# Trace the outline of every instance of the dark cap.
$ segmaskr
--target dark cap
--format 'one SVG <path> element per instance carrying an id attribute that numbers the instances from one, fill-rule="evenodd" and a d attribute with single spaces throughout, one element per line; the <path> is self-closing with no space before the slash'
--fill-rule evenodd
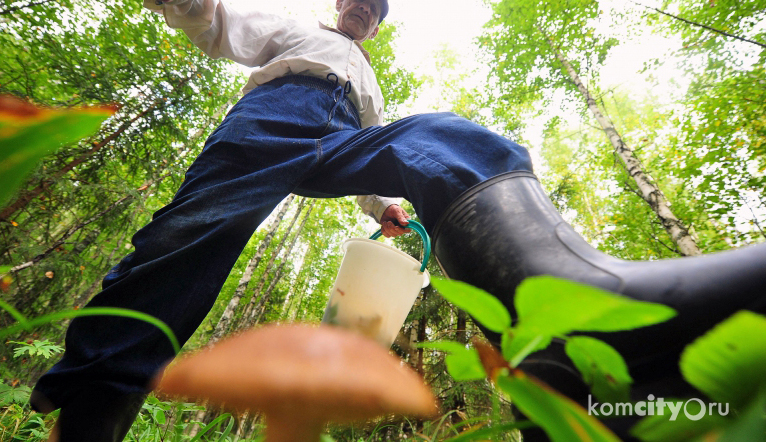
<path id="1" fill-rule="evenodd" d="M 382 22 L 387 15 L 389 11 L 389 9 L 388 0 L 381 0 L 381 11 L 379 20 L 379 24 Z"/>

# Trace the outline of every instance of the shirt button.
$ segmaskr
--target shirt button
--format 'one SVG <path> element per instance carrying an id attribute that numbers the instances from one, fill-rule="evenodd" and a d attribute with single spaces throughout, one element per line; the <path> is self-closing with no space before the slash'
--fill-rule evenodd
<path id="1" fill-rule="evenodd" d="M 350 61 L 350 65 L 352 66 L 356 66 L 356 63 L 354 61 Z"/>

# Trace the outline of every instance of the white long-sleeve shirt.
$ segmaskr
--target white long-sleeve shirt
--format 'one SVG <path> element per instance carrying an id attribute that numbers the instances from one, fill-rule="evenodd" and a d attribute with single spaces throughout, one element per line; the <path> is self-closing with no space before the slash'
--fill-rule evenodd
<path id="1" fill-rule="evenodd" d="M 294 21 L 258 11 L 238 11 L 221 0 L 165 0 L 163 4 L 157 6 L 154 0 L 144 0 L 144 7 L 162 13 L 169 27 L 183 30 L 192 42 L 212 58 L 226 58 L 250 67 L 258 67 L 251 74 L 243 92 L 247 92 L 274 79 L 288 75 L 305 75 L 325 79 L 329 73 L 335 73 L 342 85 L 350 80 L 352 87 L 348 98 L 358 107 L 362 128 L 383 123 L 383 97 L 370 63 L 369 55 L 362 47 L 360 42 L 349 38 L 338 31 L 322 25 L 316 28 L 303 26 Z M 388 205 L 400 203 L 400 199 L 366 195 L 357 197 L 357 201 L 365 213 L 379 220 Z"/>

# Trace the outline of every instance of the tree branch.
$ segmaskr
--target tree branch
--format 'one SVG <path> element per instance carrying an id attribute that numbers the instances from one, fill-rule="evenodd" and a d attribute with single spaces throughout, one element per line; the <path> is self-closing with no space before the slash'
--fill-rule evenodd
<path id="1" fill-rule="evenodd" d="M 39 5 L 46 3 L 48 3 L 55 0 L 43 0 L 36 2 L 32 2 L 25 5 L 15 6 L 17 7 L 12 7 L 8 9 L 0 11 L 0 15 L 6 15 L 16 11 L 22 9 Z"/>
<path id="2" fill-rule="evenodd" d="M 133 195 L 127 195 L 114 202 L 105 209 L 83 222 L 70 228 L 62 234 L 60 238 L 50 246 L 43 252 L 36 256 L 30 261 L 18 265 L 11 268 L 10 272 L 15 272 L 32 266 L 44 259 L 59 247 L 64 244 L 67 239 L 80 230 L 96 221 L 117 207 L 124 202 L 133 198 Z M 144 191 L 154 184 L 158 184 L 171 174 L 166 174 L 155 181 L 151 181 L 143 185 L 138 191 Z"/>
<path id="3" fill-rule="evenodd" d="M 629 1 L 644 8 L 653 10 L 659 13 L 683 22 L 689 24 L 693 26 L 700 27 L 719 34 L 749 43 L 754 44 L 761 47 L 766 48 L 766 44 L 761 43 L 751 40 L 716 29 L 709 26 L 705 25 L 680 17 L 674 15 L 654 7 L 651 7 L 632 0 Z"/>
<path id="4" fill-rule="evenodd" d="M 45 258 L 65 242 L 71 235 L 100 218 L 123 202 L 131 198 L 133 196 L 128 195 L 117 201 L 104 210 L 100 212 L 86 221 L 78 225 L 74 226 L 67 231 L 53 244 L 46 250 L 40 254 L 34 257 L 31 261 L 12 267 L 10 271 L 15 272 L 32 266 Z"/>

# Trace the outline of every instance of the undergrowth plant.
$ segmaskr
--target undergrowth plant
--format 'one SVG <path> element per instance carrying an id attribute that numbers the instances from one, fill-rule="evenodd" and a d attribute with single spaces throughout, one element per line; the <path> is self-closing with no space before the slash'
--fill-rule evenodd
<path id="1" fill-rule="evenodd" d="M 500 392 L 508 396 L 530 421 L 496 424 L 468 431 L 449 441 L 483 440 L 517 429 L 539 425 L 553 441 L 614 441 L 619 439 L 598 420 L 579 405 L 516 367 L 530 354 L 546 348 L 554 338 L 565 340 L 565 350 L 596 398 L 605 403 L 629 403 L 631 379 L 626 363 L 619 353 L 605 342 L 591 337 L 569 335 L 574 332 L 610 332 L 634 329 L 668 320 L 677 313 L 665 305 L 636 301 L 582 284 L 548 276 L 527 278 L 517 289 L 514 304 L 518 317 L 514 325 L 508 310 L 494 296 L 465 283 L 435 278 L 432 282 L 445 298 L 467 312 L 488 329 L 501 334 L 501 354 L 488 344 L 476 341 L 471 349 L 458 342 L 442 341 L 420 344 L 424 347 L 446 352 L 447 369 L 455 380 L 463 381 L 489 378 Z M 658 414 L 646 418 L 631 430 L 635 436 L 646 441 L 714 440 L 743 442 L 766 440 L 766 317 L 744 310 L 736 314 L 688 346 L 681 356 L 680 367 L 684 378 L 714 401 L 730 403 L 735 412 L 725 417 L 709 413 L 698 419 L 689 419 L 684 412 L 679 419 L 670 420 L 670 413 Z M 710 407 L 710 403 L 704 402 L 699 407 Z"/>

